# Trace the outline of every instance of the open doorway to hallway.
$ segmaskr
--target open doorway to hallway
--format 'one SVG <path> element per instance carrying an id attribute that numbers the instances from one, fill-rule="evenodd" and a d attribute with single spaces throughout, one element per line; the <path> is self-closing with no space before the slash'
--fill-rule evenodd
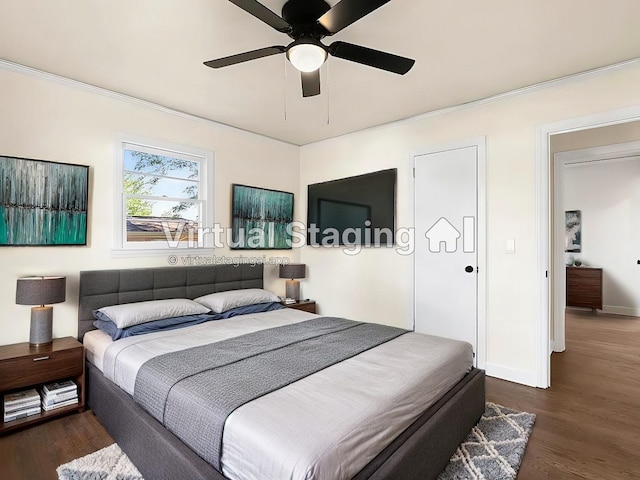
<path id="1" fill-rule="evenodd" d="M 640 265 L 636 263 L 640 257 L 640 220 L 636 214 L 640 209 L 640 121 L 550 136 L 552 184 L 552 241 L 551 316 L 550 335 L 552 351 L 561 352 L 565 350 L 565 306 L 592 307 L 591 314 L 599 312 L 636 316 L 640 315 Z M 569 217 L 580 222 L 576 240 L 575 225 L 565 223 Z M 567 244 L 569 226 L 571 230 L 573 244 Z"/>

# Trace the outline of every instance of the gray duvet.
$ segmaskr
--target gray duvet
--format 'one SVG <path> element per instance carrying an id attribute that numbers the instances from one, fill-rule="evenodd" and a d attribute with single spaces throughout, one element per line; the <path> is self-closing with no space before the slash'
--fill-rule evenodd
<path id="1" fill-rule="evenodd" d="M 141 406 L 217 469 L 221 470 L 222 437 L 226 419 L 237 408 L 253 400 L 330 366 L 405 334 L 406 330 L 383 325 L 357 322 L 340 318 L 320 317 L 298 323 L 266 329 L 213 343 L 164 354 L 148 360 L 140 368 L 135 382 L 134 397 Z"/>

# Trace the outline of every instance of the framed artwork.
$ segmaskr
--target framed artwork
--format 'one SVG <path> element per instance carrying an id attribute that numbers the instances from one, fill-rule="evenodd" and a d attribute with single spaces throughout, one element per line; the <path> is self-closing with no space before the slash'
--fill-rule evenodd
<path id="1" fill-rule="evenodd" d="M 293 193 L 236 184 L 232 184 L 232 236 L 231 249 L 291 249 L 291 238 L 290 225 L 293 219 L 293 205 L 294 197 Z"/>
<path id="2" fill-rule="evenodd" d="M 87 236 L 88 190 L 88 166 L 4 156 L 0 156 L 0 246 L 55 246 L 86 245 Z"/>
<path id="3" fill-rule="evenodd" d="M 565 211 L 565 252 L 581 252 L 581 210 L 572 210 L 570 211 Z"/>

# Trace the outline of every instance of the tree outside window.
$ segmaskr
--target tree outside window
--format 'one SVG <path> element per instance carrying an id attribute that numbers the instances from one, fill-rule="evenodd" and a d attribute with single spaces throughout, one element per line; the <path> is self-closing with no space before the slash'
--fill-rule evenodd
<path id="1" fill-rule="evenodd" d="M 202 187 L 202 178 L 204 158 L 125 143 L 123 147 L 123 205 L 126 216 L 124 238 L 124 244 L 130 246 L 153 245 L 153 248 L 163 248 L 177 244 L 193 247 L 198 245 L 198 231 L 202 226 L 204 202 Z"/>

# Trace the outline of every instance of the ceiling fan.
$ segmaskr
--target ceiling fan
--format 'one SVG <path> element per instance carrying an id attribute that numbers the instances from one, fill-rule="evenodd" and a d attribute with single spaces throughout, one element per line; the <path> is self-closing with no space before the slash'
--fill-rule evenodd
<path id="1" fill-rule="evenodd" d="M 287 58 L 295 68 L 301 72 L 303 98 L 320 94 L 320 78 L 319 69 L 329 55 L 402 75 L 408 72 L 416 62 L 411 59 L 345 42 L 337 41 L 327 46 L 320 42 L 322 38 L 335 34 L 391 0 L 342 0 L 332 7 L 323 0 L 287 0 L 282 9 L 281 17 L 256 0 L 228 0 L 278 31 L 286 34 L 294 40 L 286 46 L 272 46 L 225 57 L 205 62 L 204 65 L 214 68 L 224 67 L 277 54 L 286 53 Z"/>

